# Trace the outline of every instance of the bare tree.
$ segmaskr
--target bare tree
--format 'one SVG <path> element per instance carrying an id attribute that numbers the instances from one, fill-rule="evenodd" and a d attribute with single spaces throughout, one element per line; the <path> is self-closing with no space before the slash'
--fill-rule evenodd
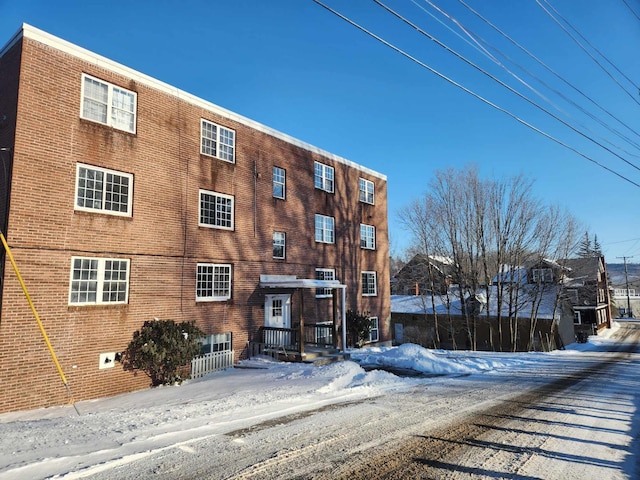
<path id="1" fill-rule="evenodd" d="M 451 258 L 462 316 L 465 322 L 469 348 L 477 349 L 477 327 L 485 321 L 490 333 L 490 348 L 501 349 L 507 343 L 512 351 L 518 347 L 519 322 L 524 304 L 531 305 L 530 317 L 535 320 L 543 293 L 542 285 L 524 292 L 524 266 L 546 258 L 553 258 L 575 245 L 574 220 L 566 213 L 561 215 L 558 209 L 545 208 L 532 193 L 532 182 L 522 175 L 498 180 L 482 180 L 473 165 L 460 170 L 450 169 L 436 172 L 423 198 L 415 200 L 400 212 L 401 221 L 413 236 L 415 248 L 427 258 L 439 255 Z M 438 333 L 434 283 L 437 275 L 428 264 L 422 281 L 431 293 L 431 303 Z M 485 310 L 472 306 L 477 304 L 475 298 L 481 291 L 489 307 Z M 534 320 L 528 335 L 528 344 L 532 345 L 535 325 Z M 503 330 L 503 319 L 509 323 L 508 337 Z M 494 311 L 498 322 L 490 321 Z"/>

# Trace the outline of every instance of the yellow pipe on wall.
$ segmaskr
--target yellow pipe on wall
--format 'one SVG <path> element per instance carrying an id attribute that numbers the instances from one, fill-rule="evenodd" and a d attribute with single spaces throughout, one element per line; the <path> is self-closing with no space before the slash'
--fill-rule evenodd
<path id="1" fill-rule="evenodd" d="M 12 254 L 3 233 L 0 231 L 0 240 L 1 240 L 8 257 L 12 265 L 22 289 L 40 329 L 42 335 L 51 355 L 60 376 L 69 396 L 71 397 L 71 395 L 66 378 L 55 353 L 34 305 L 28 292 Z M 70 403 L 73 403 L 73 398 L 70 398 Z"/>

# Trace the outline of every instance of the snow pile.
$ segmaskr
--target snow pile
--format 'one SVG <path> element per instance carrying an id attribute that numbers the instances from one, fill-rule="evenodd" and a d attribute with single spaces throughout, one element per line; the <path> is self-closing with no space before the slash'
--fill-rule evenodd
<path id="1" fill-rule="evenodd" d="M 351 352 L 353 360 L 368 368 L 375 367 L 400 371 L 412 371 L 427 374 L 435 375 L 480 373 L 512 366 L 514 362 L 519 363 L 517 353 L 507 359 L 500 359 L 499 354 L 484 352 L 462 352 L 439 350 L 429 350 L 415 344 L 407 343 L 397 347 L 372 349 L 361 352 Z"/>

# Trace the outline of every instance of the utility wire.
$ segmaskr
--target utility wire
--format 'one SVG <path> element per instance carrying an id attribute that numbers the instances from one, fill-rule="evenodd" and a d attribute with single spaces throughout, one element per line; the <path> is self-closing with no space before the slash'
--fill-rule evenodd
<path id="1" fill-rule="evenodd" d="M 576 133 L 607 151 L 640 172 L 640 167 L 631 162 L 601 143 L 586 134 L 542 106 L 538 104 L 471 61 L 448 46 L 404 17 L 387 6 L 379 0 L 374 0 L 374 2 L 399 19 L 450 53 L 477 70 L 490 78 L 509 91 L 533 106 L 537 108 Z M 429 3 L 429 0 L 425 0 Z"/>
<path id="2" fill-rule="evenodd" d="M 635 186 L 640 188 L 640 184 L 604 165 L 573 147 L 547 133 L 522 119 L 513 113 L 501 107 L 467 88 L 443 74 L 396 46 L 362 26 L 318 0 L 312 0 L 312 1 L 374 39 L 439 77 L 495 109 L 505 114 L 522 124 L 556 143 L 564 147 L 609 172 L 627 182 Z"/>
<path id="3" fill-rule="evenodd" d="M 638 20 L 640 20 L 640 16 L 633 10 L 627 1 L 628 0 L 622 0 L 623 2 L 627 7 L 633 14 Z"/>
<path id="4" fill-rule="evenodd" d="M 483 21 L 518 48 L 561 81 L 578 93 L 603 112 L 633 133 L 640 137 L 640 133 L 606 109 L 588 95 L 568 81 L 549 66 L 495 25 L 492 23 L 481 14 L 468 5 L 464 0 L 458 0 L 462 5 Z M 615 131 L 629 142 L 635 145 L 636 144 L 621 133 L 614 129 Z"/>
<path id="5" fill-rule="evenodd" d="M 552 86 L 531 72 L 497 48 L 492 45 L 470 29 L 464 26 L 454 18 L 428 0 L 424 1 L 457 25 L 477 44 L 479 41 L 514 65 L 571 105 L 608 130 L 639 150 L 640 145 L 618 131 Z M 602 141 L 610 145 L 631 156 L 640 157 L 640 155 L 631 152 L 615 144 L 606 138 L 598 134 L 563 110 L 537 91 L 524 82 L 493 55 L 489 54 L 485 48 L 480 48 L 463 38 L 463 40 L 490 59 L 544 100 L 566 116 L 577 122 L 580 126 L 596 136 Z M 436 18 L 427 10 L 422 5 L 418 5 L 415 0 L 411 0 L 415 5 L 433 18 Z M 458 37 L 462 38 L 455 32 Z"/>
<path id="6" fill-rule="evenodd" d="M 560 19 L 564 22 L 578 35 L 584 40 L 586 44 L 590 47 L 596 52 L 611 66 L 631 84 L 635 87 L 636 91 L 640 90 L 639 86 L 623 72 L 604 54 L 597 48 L 576 28 L 564 17 L 558 11 L 558 10 L 549 3 L 548 0 L 543 0 L 556 14 Z"/>
<path id="7" fill-rule="evenodd" d="M 547 14 L 575 43 L 602 69 L 604 73 L 608 76 L 637 104 L 640 106 L 640 101 L 621 84 L 584 46 L 579 40 L 568 31 L 548 9 L 543 6 L 540 0 L 535 0 L 536 2 Z"/>

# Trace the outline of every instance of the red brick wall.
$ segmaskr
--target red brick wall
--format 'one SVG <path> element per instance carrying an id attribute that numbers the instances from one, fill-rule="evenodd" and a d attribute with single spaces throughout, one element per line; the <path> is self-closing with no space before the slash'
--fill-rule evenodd
<path id="1" fill-rule="evenodd" d="M 389 340 L 389 289 L 386 181 L 230 119 L 37 42 L 25 38 L 21 76 L 8 240 L 77 401 L 147 387 L 150 380 L 119 368 L 98 369 L 99 353 L 122 351 L 143 322 L 155 317 L 179 321 L 194 320 L 208 333 L 233 332 L 234 349 L 239 357 L 253 334 L 264 322 L 264 291 L 258 288 L 259 274 L 286 274 L 313 279 L 316 267 L 335 268 L 337 278 L 348 285 L 347 306 L 379 316 L 382 340 Z M 66 394 L 13 273 L 6 273 L 0 323 L 0 376 L 3 380 L 0 412 L 65 403 Z M 71 259 L 72 255 L 131 259 L 128 305 L 68 306 Z M 126 217 L 74 211 L 76 166 L 78 162 L 134 174 L 133 215 Z M 81 76 L 83 72 L 137 93 L 137 132 L 130 134 L 80 118 Z M 232 300 L 225 302 L 195 302 L 195 274 L 197 262 L 233 264 Z M 198 227 L 199 188 L 235 196 L 235 231 Z M 201 117 L 236 131 L 236 164 L 232 164 L 199 154 Z M 314 241 L 314 213 L 335 216 L 337 243 L 328 246 Z M 314 160 L 335 167 L 336 193 L 328 194 L 313 187 Z M 330 319 L 331 300 L 315 300 L 313 291 L 305 292 L 305 322 Z M 272 198 L 272 166 L 286 168 L 287 195 L 284 201 Z M 377 270 L 378 297 L 361 297 L 360 271 Z M 358 202 L 358 180 L 361 176 L 375 182 L 375 207 Z M 376 225 L 376 251 L 360 250 L 359 223 Z M 286 231 L 286 260 L 272 259 L 272 231 Z M 298 300 L 294 295 L 292 318 L 297 318 Z M 13 74 L 11 69 L 1 68 L 0 79 Z"/>

